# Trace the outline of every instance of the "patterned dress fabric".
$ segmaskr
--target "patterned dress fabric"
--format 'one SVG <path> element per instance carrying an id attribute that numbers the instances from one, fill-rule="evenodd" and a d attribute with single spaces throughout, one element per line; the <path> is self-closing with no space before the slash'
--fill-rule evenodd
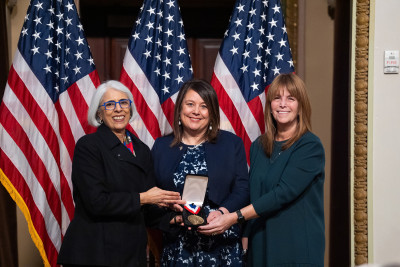
<path id="1" fill-rule="evenodd" d="M 208 236 L 200 234 L 195 230 L 187 230 L 184 226 L 180 231 L 177 238 L 169 238 L 165 236 L 164 248 L 161 261 L 163 266 L 242 266 L 241 255 L 241 248 L 239 244 L 240 238 L 240 230 L 238 225 L 234 225 L 223 234 L 214 236 Z M 204 144 L 194 146 L 189 146 L 180 163 L 174 175 L 174 182 L 178 190 L 182 195 L 186 174 L 195 174 L 207 176 L 207 166 L 205 158 L 205 153 Z M 203 208 L 207 217 L 210 212 L 219 208 L 210 201 L 209 201 L 206 193 Z"/>

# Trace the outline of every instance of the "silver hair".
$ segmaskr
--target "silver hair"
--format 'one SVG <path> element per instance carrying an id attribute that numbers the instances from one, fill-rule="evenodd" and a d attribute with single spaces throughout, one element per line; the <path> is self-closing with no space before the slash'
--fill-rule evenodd
<path id="1" fill-rule="evenodd" d="M 98 117 L 99 106 L 101 103 L 104 94 L 110 89 L 114 89 L 122 92 L 126 94 L 131 101 L 133 102 L 133 96 L 129 89 L 123 84 L 121 82 L 114 80 L 110 80 L 101 84 L 97 89 L 95 93 L 92 98 L 88 111 L 88 123 L 93 126 L 96 127 L 100 126 L 101 122 L 99 116 Z M 130 113 L 130 118 L 129 122 L 133 121 L 133 108 L 131 104 Z"/>

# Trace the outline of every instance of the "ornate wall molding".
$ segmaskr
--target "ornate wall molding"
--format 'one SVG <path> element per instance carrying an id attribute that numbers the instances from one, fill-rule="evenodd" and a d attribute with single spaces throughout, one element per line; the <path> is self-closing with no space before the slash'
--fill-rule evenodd
<path id="1" fill-rule="evenodd" d="M 354 264 L 357 265 L 368 263 L 368 217 L 367 178 L 368 148 L 367 144 L 368 140 L 368 74 L 369 52 L 369 33 L 370 11 L 370 0 L 357 0 L 356 5 L 356 27 L 355 62 L 354 107 L 354 171 L 354 256 Z"/>

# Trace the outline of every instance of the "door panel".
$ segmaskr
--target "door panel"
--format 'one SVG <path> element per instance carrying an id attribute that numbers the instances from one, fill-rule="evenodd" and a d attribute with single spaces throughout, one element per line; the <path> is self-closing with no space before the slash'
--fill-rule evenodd
<path id="1" fill-rule="evenodd" d="M 218 53 L 222 39 L 193 39 L 194 46 L 191 54 L 193 59 L 192 62 L 194 73 L 195 78 L 205 79 L 207 81 L 211 81 L 212 76 L 216 57 Z"/>
<path id="2" fill-rule="evenodd" d="M 110 52 L 111 52 L 109 44 L 110 43 L 110 39 L 109 38 L 99 37 L 88 37 L 87 39 L 94 61 L 97 70 L 100 78 L 100 81 L 111 79 L 110 72 Z"/>
<path id="3" fill-rule="evenodd" d="M 111 71 L 110 69 L 112 79 L 119 80 L 120 76 L 120 72 L 123 64 L 123 61 L 128 44 L 129 40 L 125 38 L 115 38 L 111 39 L 111 50 L 110 57 L 111 61 L 110 62 L 111 67 Z"/>

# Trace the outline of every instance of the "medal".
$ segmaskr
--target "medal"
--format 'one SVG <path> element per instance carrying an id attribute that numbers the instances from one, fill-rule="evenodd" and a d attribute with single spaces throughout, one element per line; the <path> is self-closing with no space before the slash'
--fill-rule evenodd
<path id="1" fill-rule="evenodd" d="M 190 215 L 186 218 L 194 225 L 199 225 L 204 223 L 204 219 L 202 217 L 195 215 Z"/>
<path id="2" fill-rule="evenodd" d="M 182 199 L 186 200 L 186 204 L 184 205 L 182 214 L 184 223 L 186 226 L 195 228 L 201 225 L 204 225 L 207 221 L 202 205 L 203 205 L 207 189 L 208 177 L 206 176 L 194 174 L 187 174 L 185 180 L 182 197 Z"/>

